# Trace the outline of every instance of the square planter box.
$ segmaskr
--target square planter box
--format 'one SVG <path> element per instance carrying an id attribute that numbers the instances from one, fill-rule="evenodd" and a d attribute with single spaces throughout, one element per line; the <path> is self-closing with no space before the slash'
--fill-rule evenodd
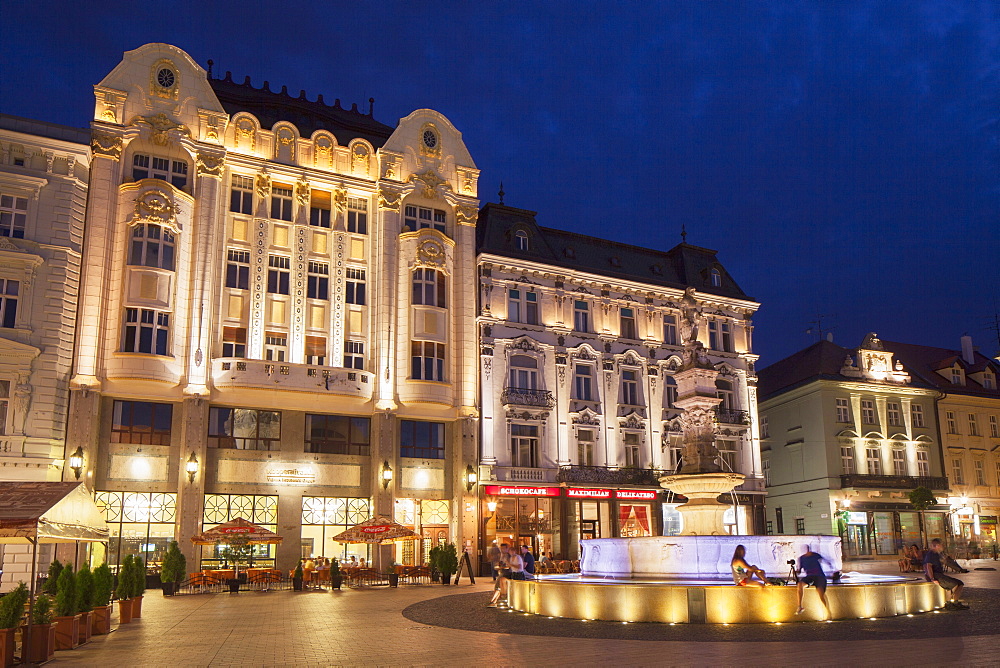
<path id="1" fill-rule="evenodd" d="M 67 650 L 75 648 L 78 644 L 79 626 L 80 619 L 78 615 L 73 616 L 57 617 L 54 619 L 56 631 L 56 650 Z"/>
<path id="2" fill-rule="evenodd" d="M 56 629 L 54 624 L 32 625 L 28 654 L 28 660 L 32 663 L 42 663 L 51 659 L 55 653 L 55 643 Z M 27 628 L 26 626 L 22 626 L 22 638 L 23 638 Z"/>
<path id="3" fill-rule="evenodd" d="M 92 623 L 91 625 L 92 635 L 100 635 L 109 634 L 111 629 L 111 623 L 112 605 L 95 607 L 92 613 Z"/>

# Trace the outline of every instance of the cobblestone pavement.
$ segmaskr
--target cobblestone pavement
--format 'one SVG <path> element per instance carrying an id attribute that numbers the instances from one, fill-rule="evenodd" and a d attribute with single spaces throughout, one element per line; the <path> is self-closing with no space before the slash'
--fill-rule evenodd
<path id="1" fill-rule="evenodd" d="M 996 635 L 963 635 L 962 619 L 968 619 L 968 633 L 982 633 L 984 615 L 996 616 L 997 610 L 984 605 L 969 611 L 934 615 L 955 634 L 949 637 L 899 639 L 887 624 L 884 638 L 867 633 L 864 640 L 796 640 L 792 634 L 786 643 L 771 636 L 758 642 L 750 626 L 741 630 L 749 639 L 737 642 L 721 641 L 692 627 L 683 640 L 593 638 L 586 623 L 569 624 L 557 635 L 510 634 L 456 629 L 414 622 L 402 615 L 404 608 L 440 597 L 478 593 L 484 598 L 492 586 L 488 579 L 471 586 L 415 585 L 334 592 L 296 592 L 284 591 L 186 595 L 165 599 L 156 591 L 147 591 L 141 619 L 75 650 L 58 652 L 52 664 L 71 666 L 292 666 L 366 665 L 391 666 L 418 665 L 450 666 L 491 664 L 496 666 L 673 665 L 751 666 L 818 665 L 1000 665 L 1000 626 L 993 625 Z M 963 576 L 974 601 L 977 589 L 1000 590 L 1000 571 L 975 571 Z M 495 612 L 484 608 L 454 605 L 454 614 L 483 614 Z M 982 591 L 983 600 L 996 599 L 998 592 Z M 870 570 L 890 572 L 883 567 L 866 567 Z M 783 631 L 795 634 L 794 624 Z M 992 561 L 972 565 L 994 566 Z M 475 597 L 457 596 L 454 601 Z"/>

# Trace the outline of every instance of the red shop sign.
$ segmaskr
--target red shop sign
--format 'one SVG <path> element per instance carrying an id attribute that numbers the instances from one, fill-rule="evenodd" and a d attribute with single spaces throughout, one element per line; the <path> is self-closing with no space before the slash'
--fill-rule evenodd
<path id="1" fill-rule="evenodd" d="M 543 487 L 522 487 L 495 485 L 486 485 L 485 490 L 486 495 L 501 496 L 524 496 L 547 497 L 555 497 L 559 496 L 559 488 Z"/>
<path id="2" fill-rule="evenodd" d="M 616 498 L 620 499 L 641 500 L 656 500 L 657 491 L 635 490 L 618 490 L 616 493 Z"/>
<path id="3" fill-rule="evenodd" d="M 611 490 L 607 489 L 591 489 L 569 488 L 566 491 L 568 497 L 573 498 L 611 498 Z"/>
<path id="4" fill-rule="evenodd" d="M 252 533 L 252 528 L 248 527 L 231 527 L 227 528 L 220 529 L 220 533 L 229 534 L 247 534 Z"/>
<path id="5" fill-rule="evenodd" d="M 390 530 L 391 526 L 387 525 L 374 525 L 372 526 L 361 527 L 361 532 L 369 534 L 375 534 L 385 532 Z"/>

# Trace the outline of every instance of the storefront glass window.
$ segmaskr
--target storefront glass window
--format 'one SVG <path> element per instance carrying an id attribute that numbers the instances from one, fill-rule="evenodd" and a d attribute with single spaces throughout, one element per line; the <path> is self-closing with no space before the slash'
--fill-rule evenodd
<path id="1" fill-rule="evenodd" d="M 556 559 L 577 558 L 567 554 L 559 539 L 559 528 L 562 520 L 558 515 L 559 503 L 555 499 L 528 497 L 501 497 L 496 499 L 496 511 L 488 514 L 485 529 L 485 544 L 489 545 L 494 540 L 500 543 L 531 545 L 533 554 L 539 557 L 542 552 L 552 552 Z"/>
<path id="2" fill-rule="evenodd" d="M 626 504 L 622 503 L 619 507 L 619 526 L 620 536 L 624 537 L 647 536 L 652 536 L 652 508 L 650 504 Z"/>
<path id="3" fill-rule="evenodd" d="M 342 544 L 332 540 L 334 536 L 355 525 L 371 517 L 371 502 L 369 498 L 303 496 L 302 501 L 302 558 L 313 556 L 348 560 L 353 555 L 357 559 L 364 558 L 369 559 L 368 546 L 361 544 Z"/>
<path id="4" fill-rule="evenodd" d="M 922 542 L 919 526 L 919 514 L 915 512 L 899 512 L 900 530 L 900 536 L 903 547 L 908 547 L 913 544 L 920 546 Z"/>
<path id="5" fill-rule="evenodd" d="M 203 518 L 204 529 L 208 530 L 220 524 L 241 518 L 277 533 L 276 516 L 278 496 L 268 495 L 206 494 Z M 254 566 L 273 567 L 276 545 L 256 545 L 252 547 L 251 559 Z M 202 557 L 202 567 L 216 568 L 223 562 L 222 555 L 223 545 L 203 546 Z"/>
<path id="6" fill-rule="evenodd" d="M 394 547 L 394 560 L 398 563 L 409 565 L 418 565 L 428 562 L 430 549 L 450 541 L 450 534 L 448 526 L 450 518 L 450 502 L 446 500 L 399 498 L 394 500 L 394 517 L 395 521 L 411 529 L 422 537 L 418 540 L 397 542 Z"/>
<path id="7" fill-rule="evenodd" d="M 895 539 L 895 533 L 893 529 L 893 513 L 889 512 L 876 512 L 871 514 L 873 515 L 875 540 L 876 549 L 878 554 L 883 555 L 888 555 L 895 554 L 897 550 Z"/>
<path id="8" fill-rule="evenodd" d="M 928 544 L 934 537 L 946 542 L 944 515 L 940 513 L 925 513 L 924 517 L 926 530 L 926 539 Z"/>
<path id="9" fill-rule="evenodd" d="M 176 507 L 176 495 L 171 493 L 126 492 L 115 491 L 97 491 L 94 500 L 103 513 L 110 530 L 107 561 L 116 568 L 127 555 L 142 555 L 149 567 L 157 567 L 174 536 L 174 527 Z"/>

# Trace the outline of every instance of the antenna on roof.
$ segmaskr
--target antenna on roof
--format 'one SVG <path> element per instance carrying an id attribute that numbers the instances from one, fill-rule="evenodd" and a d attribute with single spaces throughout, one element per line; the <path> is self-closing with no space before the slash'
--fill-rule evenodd
<path id="1" fill-rule="evenodd" d="M 505 193 L 503 187 L 503 183 L 501 180 L 499 191 L 498 190 L 499 202 L 500 204 L 504 204 L 504 197 Z"/>
<path id="2" fill-rule="evenodd" d="M 682 244 L 686 244 L 686 239 L 687 235 L 686 228 L 685 224 L 682 223 L 681 238 L 682 236 Z"/>
<path id="3" fill-rule="evenodd" d="M 832 342 L 832 330 L 836 329 L 836 327 L 823 328 L 823 319 L 828 318 L 835 317 L 835 314 L 818 314 L 814 317 L 817 318 L 809 323 L 813 326 L 804 331 L 808 334 L 818 334 L 818 340 L 823 340 L 824 338 L 828 341 Z"/>
<path id="4" fill-rule="evenodd" d="M 1000 313 L 995 311 L 992 318 L 987 321 L 987 328 L 991 330 L 996 334 L 998 345 L 1000 347 Z M 998 353 L 993 357 L 1000 358 L 1000 348 L 998 348 Z"/>
<path id="5" fill-rule="evenodd" d="M 369 110 L 368 114 L 369 116 L 373 116 L 373 108 L 375 99 L 371 96 L 369 99 Z"/>
<path id="6" fill-rule="evenodd" d="M 215 62 L 211 59 L 210 58 L 207 62 L 208 65 L 207 76 L 208 79 L 212 79 L 212 71 L 214 63 Z"/>

